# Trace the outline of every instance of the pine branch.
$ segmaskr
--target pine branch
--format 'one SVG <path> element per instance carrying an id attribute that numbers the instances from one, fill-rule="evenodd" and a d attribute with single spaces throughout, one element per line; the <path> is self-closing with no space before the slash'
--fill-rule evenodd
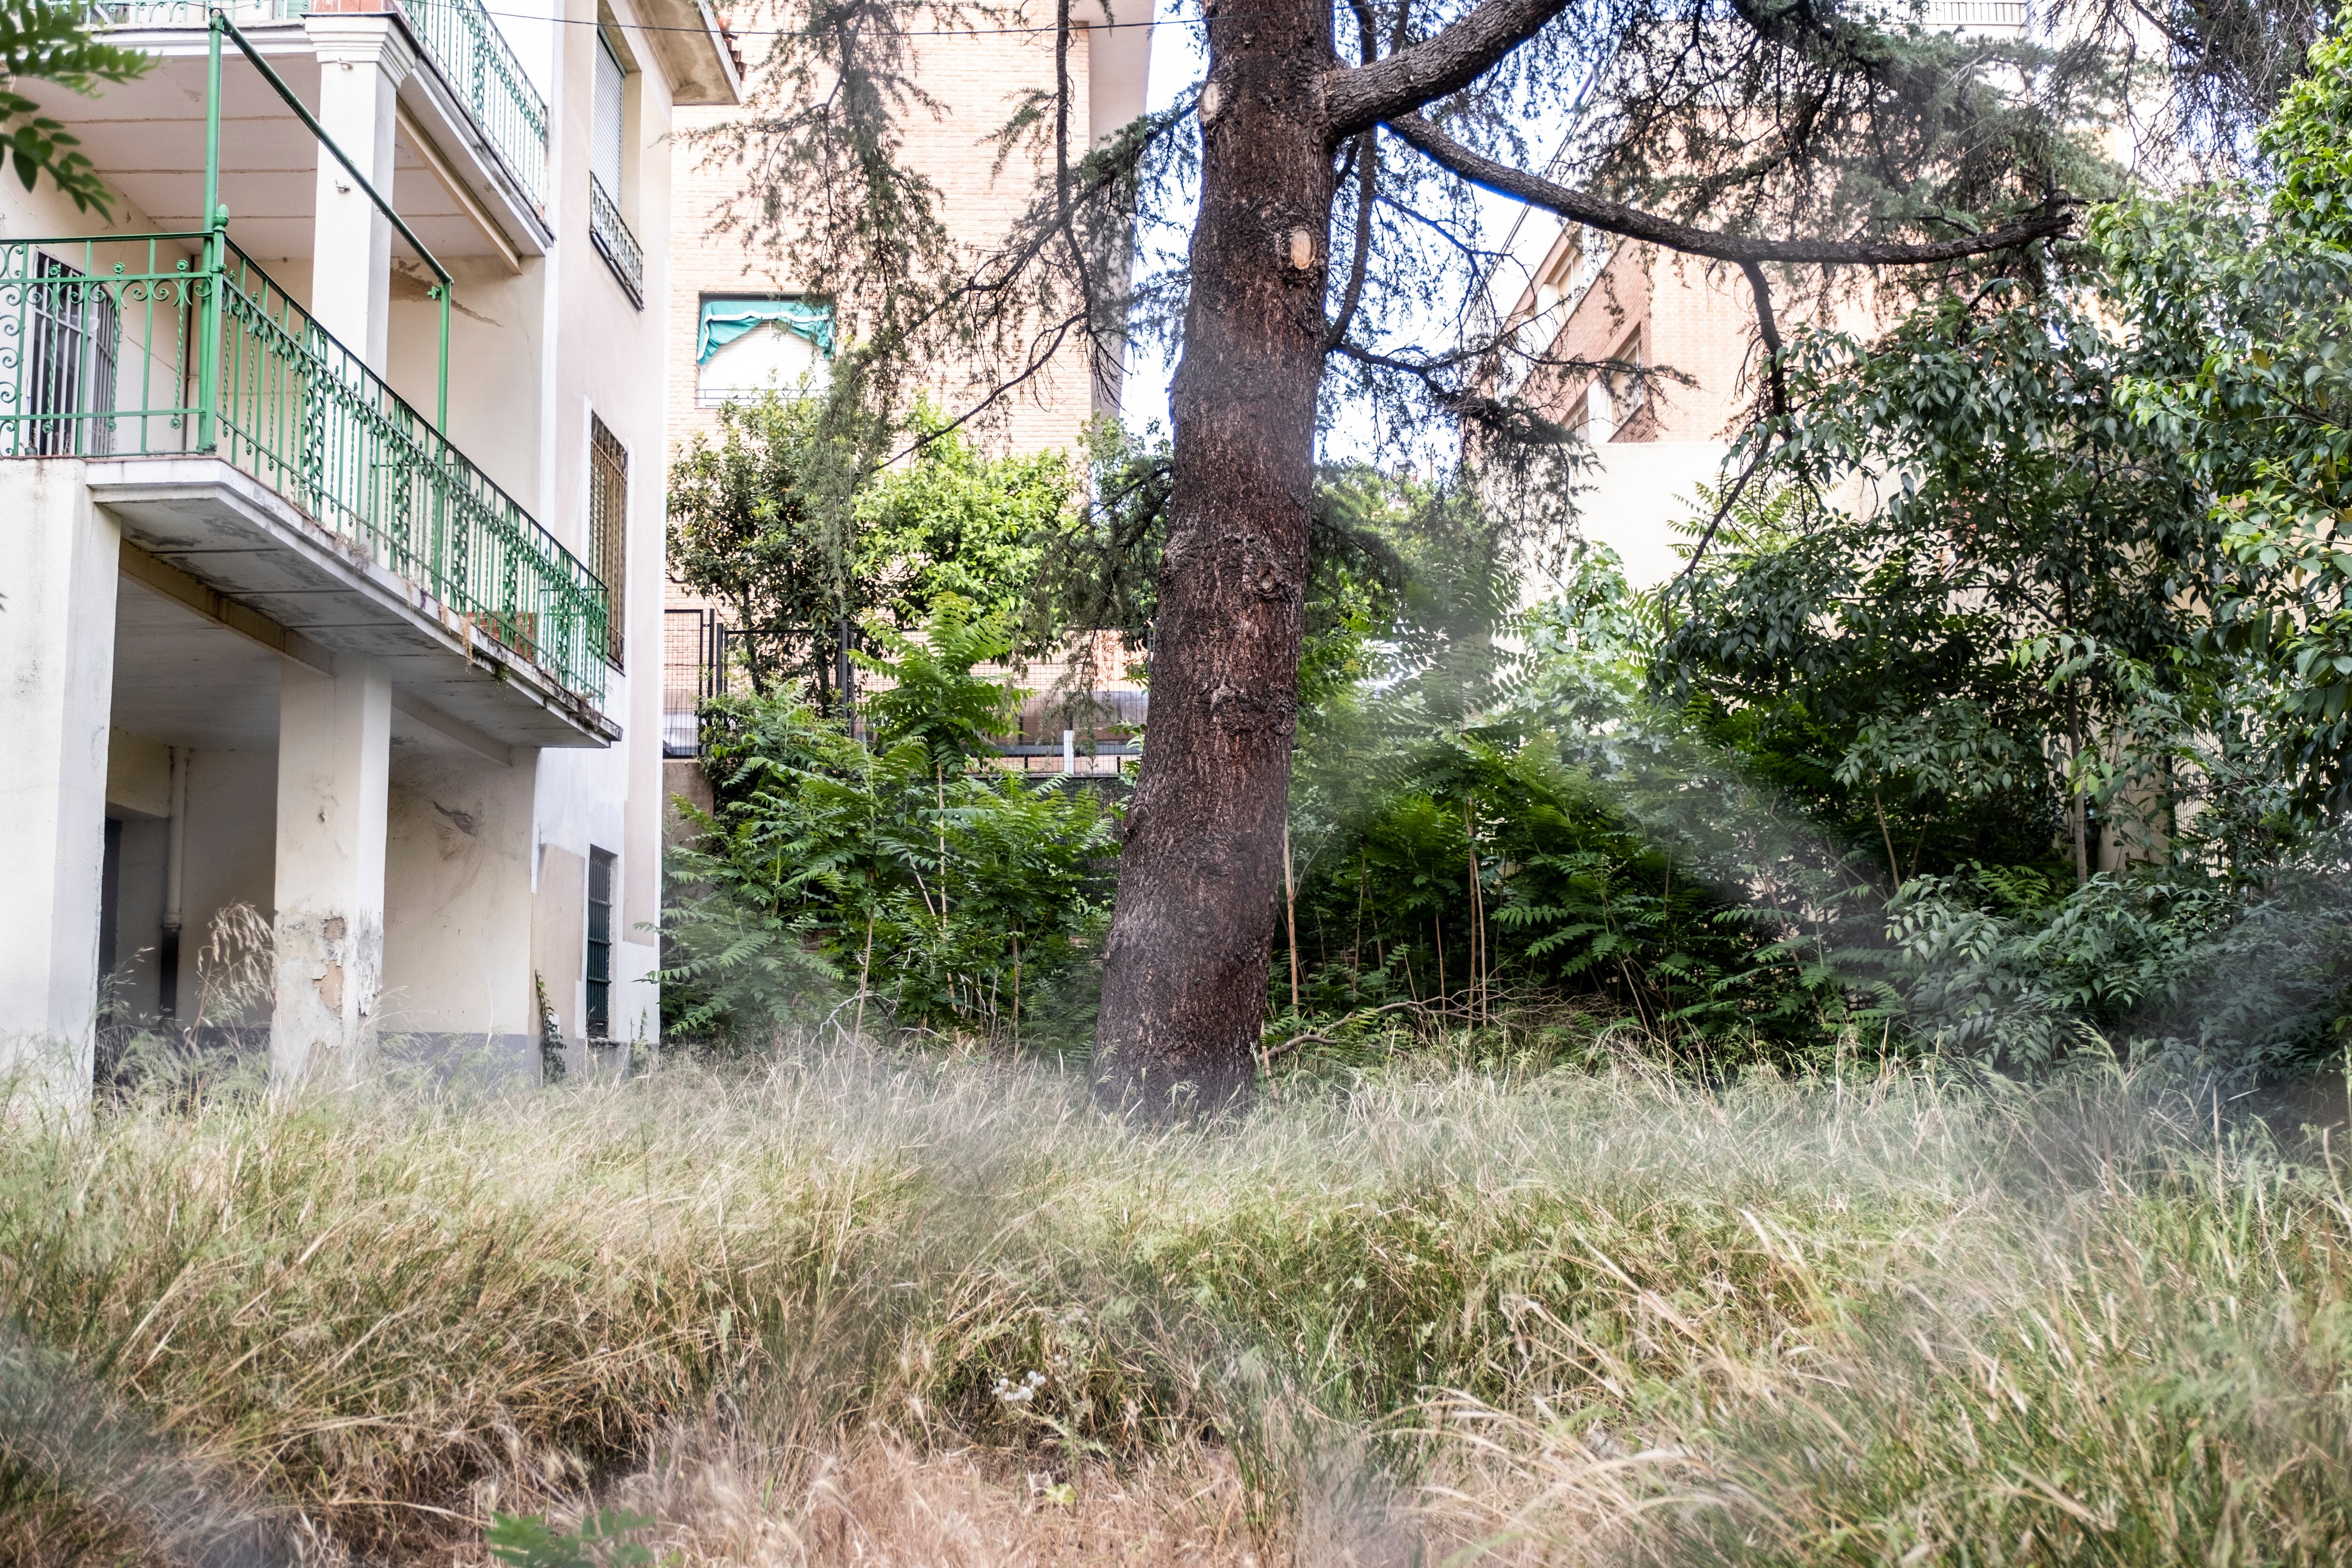
<path id="1" fill-rule="evenodd" d="M 1568 0 L 1486 0 L 1464 17 L 1420 43 L 1398 50 L 1371 65 L 1335 68 L 1324 76 L 1326 124 L 1332 143 L 1421 108 L 1469 85 L 1568 8 Z"/>
<path id="2" fill-rule="evenodd" d="M 1476 185 L 1601 230 L 1685 254 L 1738 264 L 1909 266 L 1947 262 L 2012 248 L 2063 235 L 2072 226 L 2071 204 L 2061 199 L 2032 216 L 1990 231 L 1949 240 L 1918 243 L 1854 240 L 1772 240 L 1699 228 L 1562 185 L 1485 157 L 1442 132 L 1418 114 L 1403 114 L 1385 122 L 1400 138 L 1436 163 Z"/>

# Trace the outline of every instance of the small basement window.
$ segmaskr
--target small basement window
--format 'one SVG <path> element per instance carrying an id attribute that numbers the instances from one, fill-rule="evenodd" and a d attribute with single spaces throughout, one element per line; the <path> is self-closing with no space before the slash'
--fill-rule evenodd
<path id="1" fill-rule="evenodd" d="M 698 406 L 716 407 L 730 402 L 752 400 L 770 389 L 790 397 L 803 387 L 821 389 L 834 346 L 832 306 L 796 296 L 759 298 L 706 298 L 701 303 L 697 339 Z"/>

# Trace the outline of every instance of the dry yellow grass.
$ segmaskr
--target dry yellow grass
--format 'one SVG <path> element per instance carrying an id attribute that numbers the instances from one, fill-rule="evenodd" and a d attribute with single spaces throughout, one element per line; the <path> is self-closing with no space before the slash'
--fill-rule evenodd
<path id="1" fill-rule="evenodd" d="M 226 1540 L 372 1560 L 477 1560 L 489 1512 L 636 1506 L 667 1561 L 688 1563 L 2338 1563 L 2352 1555 L 2352 1214 L 2332 1160 L 2120 1074 L 2017 1091 L 1906 1074 L 1708 1090 L 1631 1073 L 1506 1082 L 1448 1070 L 1293 1084 L 1239 1126 L 1151 1132 L 1106 1122 L 1057 1076 L 925 1058 L 834 1056 L 508 1097 L 388 1091 L 344 1100 L 143 1101 L 85 1127 L 13 1124 L 0 1171 L 0 1308 L 21 1334 L 0 1352 L 0 1552 L 26 1562 L 143 1552 L 196 1562 Z"/>
<path id="2" fill-rule="evenodd" d="M 1050 1568 L 1122 1563 L 1151 1568 L 1255 1568 L 1266 1562 L 1264 1543 L 1244 1519 L 1241 1488 L 1229 1460 L 1207 1450 L 1164 1455 L 1122 1469 L 1094 1464 L 1066 1471 L 1041 1455 L 928 1447 L 877 1434 L 845 1451 L 793 1456 L 763 1447 L 705 1436 L 686 1442 L 656 1468 L 621 1480 L 600 1500 L 660 1521 L 642 1539 L 679 1565 L 755 1568 L 993 1568 L 1018 1563 Z"/>

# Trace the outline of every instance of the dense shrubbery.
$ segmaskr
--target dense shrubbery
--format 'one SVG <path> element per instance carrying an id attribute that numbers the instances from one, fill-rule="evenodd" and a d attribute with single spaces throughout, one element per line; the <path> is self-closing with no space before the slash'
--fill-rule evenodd
<path id="1" fill-rule="evenodd" d="M 1300 1015 L 1281 1030 L 1379 1039 L 1395 1025 L 1395 1005 L 1427 1029 L 1519 1022 L 1533 1029 L 1560 1002 L 1623 1014 L 1654 1037 L 1716 1063 L 1807 1056 L 1824 1043 L 1844 1006 L 1841 991 L 1804 952 L 1800 931 L 1724 880 L 1724 850 L 1643 821 L 1640 791 L 1619 767 L 1629 743 L 1642 752 L 1641 780 L 1654 785 L 1672 752 L 1638 699 L 1642 618 L 1604 552 L 1579 552 L 1571 592 L 1531 616 L 1498 613 L 1510 586 L 1490 538 L 1413 539 L 1409 510 L 1391 518 L 1408 558 L 1440 544 L 1457 564 L 1454 593 L 1432 592 L 1427 576 L 1377 637 L 1340 622 L 1326 640 L 1347 640 L 1371 678 L 1328 689 L 1306 719 L 1292 804 L 1297 897 L 1282 925 L 1297 929 Z M 1276 1011 L 1289 1011 L 1290 966 L 1280 953 L 1272 977 Z M 1487 573 L 1460 573 L 1459 562 L 1485 555 Z"/>
<path id="2" fill-rule="evenodd" d="M 880 1019 L 1051 1044 L 1069 1037 L 1070 984 L 1107 911 L 1117 805 L 1089 788 L 1030 783 L 989 766 L 990 739 L 1008 728 L 1013 692 L 972 675 L 973 665 L 1003 656 L 1010 646 L 998 615 L 972 620 L 952 597 L 936 612 L 921 642 L 890 637 L 890 658 L 860 658 L 892 684 L 870 702 L 870 737 L 856 739 L 794 697 L 721 699 L 707 711 L 705 767 L 717 800 L 714 813 L 688 812 L 697 837 L 672 850 L 667 1026 L 688 1036 L 750 1038 L 827 1019 L 855 1031 L 871 1011 Z"/>

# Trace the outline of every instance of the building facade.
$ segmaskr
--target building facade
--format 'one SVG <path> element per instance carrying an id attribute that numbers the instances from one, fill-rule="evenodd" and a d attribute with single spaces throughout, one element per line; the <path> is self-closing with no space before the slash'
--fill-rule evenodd
<path id="1" fill-rule="evenodd" d="M 1497 368 L 1507 392 L 1522 390 L 1548 416 L 1582 432 L 1592 458 L 1578 500 L 1580 534 L 1616 551 L 1634 587 L 1655 586 L 1683 569 L 1684 526 L 1712 514 L 1703 489 L 1721 484 L 1724 458 L 1749 410 L 1759 362 L 1753 298 L 1738 268 L 1627 241 L 1529 208 L 1514 224 L 1488 282 L 1486 321 L 1507 325 L 1528 356 L 1617 367 L 1604 370 L 1527 369 L 1524 361 L 1507 355 Z M 1987 37 L 2029 37 L 2027 0 L 1923 0 L 1915 17 L 1925 27 Z M 1868 297 L 1840 296 L 1832 302 L 1832 325 L 1865 331 L 1875 319 Z M 1808 320 L 1806 301 L 1780 300 L 1785 328 Z"/>
<path id="2" fill-rule="evenodd" d="M 831 304 L 788 272 L 769 247 L 750 243 L 738 220 L 746 215 L 748 171 L 739 160 L 716 154 L 706 135 L 753 110 L 717 103 L 679 111 L 670 155 L 677 213 L 671 237 L 667 392 L 673 449 L 717 431 L 719 411 L 729 401 L 821 382 L 834 342 Z M 903 161 L 937 188 L 948 231 L 977 247 L 1005 233 L 1033 200 L 1041 166 L 1024 155 L 1003 160 L 991 140 L 1028 94 L 1052 91 L 1055 81 L 1054 8 L 993 14 L 964 31 L 918 39 L 914 75 L 941 112 L 910 112 L 904 125 Z M 1146 111 L 1151 13 L 1076 0 L 1069 69 L 1082 132 L 1098 142 Z M 1100 387 L 1075 347 L 1010 398 L 976 437 L 993 453 L 1076 449 L 1089 417 L 1116 411 L 1116 387 Z M 667 718 L 674 792 L 698 796 L 695 703 L 726 678 L 727 658 L 719 613 L 674 583 L 668 590 Z M 751 79 L 746 96 L 756 99 L 766 43 L 756 8 L 736 16 Z M 955 367 L 942 367 L 942 401 L 956 402 Z"/>
<path id="3" fill-rule="evenodd" d="M 100 1025 L 215 1029 L 267 1049 L 274 1076 L 351 1080 L 395 1046 L 477 1047 L 532 1065 L 546 1020 L 572 1042 L 653 1037 L 660 842 L 660 643 L 672 122 L 682 107 L 736 102 L 740 86 L 721 26 L 700 0 L 232 0 L 226 7 L 100 0 L 107 37 L 152 58 L 145 76 L 90 96 L 23 83 L 81 142 L 115 195 L 106 215 L 79 214 L 47 184 L 0 195 L 0 658 L 6 668 L 0 829 L 16 897 L 0 902 L 0 1059 L 67 1100 L 88 1093 Z"/>

